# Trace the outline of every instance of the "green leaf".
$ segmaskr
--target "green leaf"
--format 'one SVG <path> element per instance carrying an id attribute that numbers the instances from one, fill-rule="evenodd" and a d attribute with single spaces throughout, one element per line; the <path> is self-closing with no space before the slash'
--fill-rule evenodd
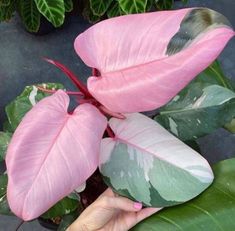
<path id="1" fill-rule="evenodd" d="M 167 10 L 172 9 L 174 1 L 175 0 L 155 0 L 157 9 L 160 10 Z"/>
<path id="2" fill-rule="evenodd" d="M 197 78 L 192 82 L 197 82 L 206 83 L 211 85 L 215 84 L 227 88 L 231 90 L 235 90 L 235 83 L 231 80 L 227 78 L 224 74 L 219 62 L 218 61 L 214 61 L 210 66 L 197 76 Z"/>
<path id="3" fill-rule="evenodd" d="M 11 0 L 0 0 L 0 6 L 9 6 L 11 2 Z"/>
<path id="4" fill-rule="evenodd" d="M 72 223 L 76 220 L 79 215 L 80 214 L 76 211 L 72 213 L 64 216 L 62 219 L 58 228 L 57 231 L 66 231 L 66 230 L 71 224 Z"/>
<path id="5" fill-rule="evenodd" d="M 234 119 L 229 123 L 225 124 L 225 128 L 232 133 L 235 133 L 235 119 Z"/>
<path id="6" fill-rule="evenodd" d="M 7 195 L 6 197 L 7 191 L 7 185 L 8 179 L 6 174 L 2 175 L 0 175 L 0 214 L 8 215 L 12 215 L 12 214 L 9 207 L 7 200 Z"/>
<path id="7" fill-rule="evenodd" d="M 147 4 L 148 0 L 118 0 L 119 4 L 121 8 L 126 14 L 141 13 L 146 11 Z"/>
<path id="8" fill-rule="evenodd" d="M 78 208 L 80 207 L 80 202 L 79 204 L 78 200 L 71 199 L 67 197 L 65 197 L 57 203 L 45 213 L 41 216 L 45 219 L 47 219 L 54 218 L 60 216 L 65 216 L 63 215 L 69 214 L 74 211 Z"/>
<path id="9" fill-rule="evenodd" d="M 99 21 L 100 20 L 100 16 L 94 15 L 92 10 L 91 9 L 90 5 L 90 1 L 87 1 L 84 3 L 85 5 L 82 13 L 84 18 L 85 18 L 91 23 L 95 23 Z"/>
<path id="10" fill-rule="evenodd" d="M 104 14 L 107 10 L 112 2 L 112 0 L 90 0 L 90 7 L 94 15 L 99 16 L 105 15 Z"/>
<path id="11" fill-rule="evenodd" d="M 23 23 L 26 28 L 29 32 L 36 32 L 39 30 L 40 24 L 40 19 L 41 15 L 37 8 L 35 3 L 34 0 L 19 0 L 19 12 Z"/>
<path id="12" fill-rule="evenodd" d="M 65 11 L 67 12 L 71 12 L 73 9 L 73 0 L 64 0 Z"/>
<path id="13" fill-rule="evenodd" d="M 65 9 L 64 0 L 34 0 L 36 4 L 38 9 L 43 16 L 47 18 L 47 20 L 51 22 L 55 27 L 59 27 L 60 26 L 64 23 L 65 13 Z"/>
<path id="14" fill-rule="evenodd" d="M 145 230 L 154 231 L 175 231 L 179 230 L 184 231 L 217 231 L 225 230 L 223 231 L 235 230 L 235 224 L 234 220 L 235 214 L 235 157 L 221 162 L 215 165 L 213 169 L 215 175 L 215 179 L 212 185 L 198 197 L 184 204 L 162 210 L 139 224 L 132 229 L 132 231 L 141 231 Z"/>
<path id="15" fill-rule="evenodd" d="M 14 100 L 9 104 L 6 107 L 6 112 L 8 119 L 8 123 L 5 123 L 5 127 L 4 128 L 13 132 L 17 127 L 21 121 L 24 115 L 39 101 L 49 95 L 49 94 L 43 92 L 37 89 L 36 86 L 26 86 L 23 92 Z M 46 84 L 42 84 L 43 87 L 49 89 L 63 89 L 63 85 L 54 83 L 48 83 Z"/>
<path id="16" fill-rule="evenodd" d="M 3 161 L 5 158 L 6 151 L 9 143 L 11 139 L 12 134 L 10 133 L 0 132 L 0 161 Z"/>
<path id="17" fill-rule="evenodd" d="M 211 85 L 200 83 L 192 83 L 182 91 L 169 103 L 167 105 L 160 109 L 160 115 L 153 118 L 177 136 L 182 140 L 191 140 L 203 136 L 212 132 L 216 129 L 221 127 L 232 120 L 235 115 L 235 93 L 226 88 L 216 85 Z"/>
<path id="18" fill-rule="evenodd" d="M 116 1 L 115 0 L 114 4 L 111 5 L 107 12 L 107 15 L 109 18 L 114 17 L 120 16 L 125 14 L 122 10 L 118 2 Z"/>
<path id="19" fill-rule="evenodd" d="M 9 5 L 0 5 L 0 21 L 9 21 L 12 17 L 15 10 L 15 1 L 11 1 Z"/>

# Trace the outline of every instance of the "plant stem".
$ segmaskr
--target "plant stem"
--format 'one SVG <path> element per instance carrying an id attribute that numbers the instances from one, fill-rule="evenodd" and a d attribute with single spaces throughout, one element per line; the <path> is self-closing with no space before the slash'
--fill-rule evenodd
<path id="1" fill-rule="evenodd" d="M 16 228 L 16 230 L 14 231 L 18 231 L 20 227 L 24 224 L 25 221 L 22 220 Z"/>
<path id="2" fill-rule="evenodd" d="M 52 93 L 52 94 L 56 92 L 56 91 L 60 89 L 55 90 L 47 89 L 39 86 L 35 86 L 41 91 L 47 93 Z M 64 93 L 65 92 L 69 95 L 75 95 L 84 96 L 82 92 L 80 92 L 66 91 L 64 89 Z"/>
<path id="3" fill-rule="evenodd" d="M 49 59 L 45 58 L 43 59 L 50 63 L 54 65 L 64 72 L 70 79 L 80 91 L 84 94 L 85 98 L 92 98 L 92 97 L 87 88 L 75 75 L 72 71 L 70 71 L 67 67 L 60 63 L 56 61 Z"/>
<path id="4" fill-rule="evenodd" d="M 113 131 L 109 125 L 108 124 L 106 130 L 108 134 L 111 138 L 115 138 L 115 135 Z"/>

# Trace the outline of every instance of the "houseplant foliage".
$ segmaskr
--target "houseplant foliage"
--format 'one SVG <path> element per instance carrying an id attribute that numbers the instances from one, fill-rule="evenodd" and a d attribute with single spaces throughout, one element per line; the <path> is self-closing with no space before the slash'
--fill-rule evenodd
<path id="1" fill-rule="evenodd" d="M 141 13 L 147 12 L 153 10 L 167 10 L 172 9 L 172 8 L 174 4 L 174 0 L 119 0 L 90 0 L 88 1 L 83 1 L 84 7 L 83 13 L 85 17 L 89 19 L 89 21 L 94 22 L 95 22 L 105 17 L 109 18 L 128 14 Z M 180 2 L 186 3 L 187 1 L 188 0 L 183 0 Z"/>
<path id="2" fill-rule="evenodd" d="M 18 123 L 12 119 L 14 109 L 7 109 L 8 121 L 5 125 L 5 132 L 14 133 L 7 151 L 6 159 L 8 179 L 7 199 L 13 213 L 25 220 L 31 220 L 43 214 L 64 197 L 79 200 L 73 193 L 86 182 L 98 166 L 106 184 L 119 194 L 141 202 L 146 206 L 167 207 L 183 203 L 197 196 L 212 183 L 213 173 L 207 161 L 198 153 L 179 140 L 195 139 L 229 123 L 235 115 L 234 108 L 234 95 L 233 84 L 224 76 L 217 62 L 212 63 L 223 49 L 227 42 L 234 36 L 234 32 L 226 18 L 217 12 L 203 8 L 194 8 L 175 11 L 130 15 L 104 21 L 88 29 L 75 40 L 75 50 L 87 65 L 94 69 L 86 87 L 65 67 L 56 61 L 47 60 L 62 70 L 74 83 L 81 92 L 76 93 L 63 91 L 61 86 L 37 86 L 29 87 L 25 97 L 18 97 L 18 102 L 29 105 L 24 113 L 19 113 Z M 179 109 L 181 113 L 194 109 L 198 118 L 193 118 L 192 123 L 198 120 L 206 126 L 194 130 L 196 134 L 183 134 L 188 131 L 172 114 L 166 119 L 163 112 L 168 110 L 173 104 L 175 113 Z M 69 97 L 72 93 L 76 95 L 78 103 L 73 110 L 68 112 Z M 139 113 L 157 109 L 160 108 L 160 114 L 155 116 L 155 120 Z M 50 96 L 38 99 L 38 94 L 46 94 L 40 91 L 56 92 Z M 228 171 L 218 171 L 221 175 L 231 176 L 232 170 L 228 167 Z M 155 121 L 159 121 L 169 130 L 181 139 L 178 139 Z M 225 111 L 229 111 L 228 116 L 220 118 L 217 114 Z M 217 121 L 209 124 L 208 119 L 214 114 Z M 79 208 L 71 206 L 70 212 L 61 214 L 63 216 Z M 228 160 L 224 166 L 229 166 L 235 160 Z M 109 137 L 102 139 L 105 129 Z M 216 69 L 217 76 L 210 71 Z M 108 121 L 104 114 L 112 118 Z M 231 187 L 231 196 L 235 190 Z M 16 107 L 20 104 L 12 102 Z M 151 20 L 151 27 L 147 26 Z M 117 39 L 117 34 L 122 36 Z M 36 203 L 39 199 L 42 203 Z M 205 220 L 209 219 L 205 214 Z M 198 75 L 196 79 L 190 83 Z"/>
<path id="3" fill-rule="evenodd" d="M 65 13 L 72 11 L 73 7 L 73 0 L 0 0 L 0 21 L 9 21 L 13 15 L 16 10 L 19 14 L 26 29 L 30 32 L 35 32 L 39 31 L 41 18 L 44 17 L 55 27 L 60 27 L 64 22 L 65 17 Z"/>

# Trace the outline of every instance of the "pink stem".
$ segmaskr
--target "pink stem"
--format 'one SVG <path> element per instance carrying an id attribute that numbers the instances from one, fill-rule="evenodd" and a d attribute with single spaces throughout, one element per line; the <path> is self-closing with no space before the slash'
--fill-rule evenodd
<path id="1" fill-rule="evenodd" d="M 79 81 L 75 75 L 75 74 L 62 64 L 56 61 L 46 58 L 43 59 L 50 63 L 56 66 L 66 74 L 80 91 L 84 94 L 85 98 L 90 98 L 92 97 L 87 88 L 83 83 Z"/>
<path id="2" fill-rule="evenodd" d="M 119 119 L 126 119 L 126 118 L 123 114 L 119 113 L 116 113 L 111 111 L 102 105 L 98 107 L 100 108 L 99 109 L 106 114 Z"/>
<path id="3" fill-rule="evenodd" d="M 115 138 L 115 135 L 113 131 L 109 125 L 108 125 L 106 129 L 106 130 L 108 134 L 111 138 Z"/>

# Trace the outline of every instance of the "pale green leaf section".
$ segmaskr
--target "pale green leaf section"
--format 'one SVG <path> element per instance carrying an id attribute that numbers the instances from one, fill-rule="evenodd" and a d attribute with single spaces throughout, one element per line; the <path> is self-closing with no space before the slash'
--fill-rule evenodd
<path id="1" fill-rule="evenodd" d="M 186 88 L 169 103 L 167 105 L 160 109 L 160 115 L 156 116 L 155 120 L 182 140 L 189 140 L 196 139 L 204 135 L 208 134 L 212 132 L 216 129 L 223 126 L 231 121 L 235 116 L 235 93 L 231 90 L 227 88 L 217 85 L 210 85 L 207 83 L 199 82 L 195 82 Z"/>
<path id="2" fill-rule="evenodd" d="M 135 200 L 143 202 L 147 206 L 163 207 L 178 204 L 189 200 L 197 195 L 210 185 L 212 179 L 201 179 L 201 181 L 190 174 L 185 170 L 179 168 L 159 159 L 148 153 L 138 150 L 132 146 L 121 143 L 116 143 L 115 147 L 108 162 L 102 165 L 101 166 L 101 173 L 105 176 L 106 182 L 118 192 L 127 191 L 131 198 L 135 198 Z M 201 171 L 207 171 L 207 169 L 203 169 L 199 166 L 195 166 L 195 169 Z"/>
<path id="3" fill-rule="evenodd" d="M 134 113 L 130 114 L 125 114 L 126 120 L 121 120 L 113 118 L 108 122 L 115 135 L 114 139 L 110 138 L 103 139 L 101 144 L 100 165 L 100 170 L 107 184 L 120 194 L 144 203 L 146 206 L 161 207 L 172 206 L 189 200 L 198 195 L 210 185 L 213 179 L 213 174 L 207 161 L 201 156 L 172 135 L 159 125 L 147 117 L 139 113 Z"/>
<path id="4" fill-rule="evenodd" d="M 146 11 L 147 3 L 149 1 L 145 0 L 118 0 L 119 4 L 121 8 L 126 14 L 141 13 L 142 13 Z"/>
<path id="5" fill-rule="evenodd" d="M 38 9 L 43 16 L 47 18 L 47 20 L 51 22 L 55 27 L 59 27 L 60 26 L 64 23 L 65 13 L 65 9 L 64 0 L 34 0 L 36 4 Z"/>
<path id="6" fill-rule="evenodd" d="M 235 230 L 235 224 L 234 220 L 235 214 L 235 158 L 222 161 L 214 166 L 213 169 L 215 175 L 215 179 L 212 185 L 198 197 L 186 203 L 170 208 L 164 209 L 147 219 L 143 221 L 131 230 L 136 231 L 150 230 L 153 231 L 174 231 L 178 230 L 185 231 L 229 231 Z"/>

